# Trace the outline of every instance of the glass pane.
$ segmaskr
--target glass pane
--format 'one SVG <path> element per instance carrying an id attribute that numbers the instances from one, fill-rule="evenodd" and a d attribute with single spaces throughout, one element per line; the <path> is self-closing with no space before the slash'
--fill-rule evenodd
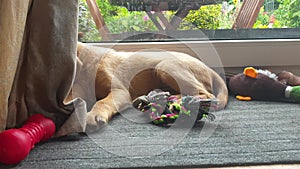
<path id="1" fill-rule="evenodd" d="M 228 0 L 224 1 L 220 0 L 80 0 L 79 19 L 79 30 L 82 41 L 88 42 L 111 41 L 155 41 L 178 40 L 203 40 L 244 39 L 261 39 L 284 38 L 300 38 L 300 0 Z M 92 2 L 96 2 L 97 10 L 91 12 L 87 1 Z M 103 20 L 103 24 L 97 27 L 95 23 L 95 16 Z"/>

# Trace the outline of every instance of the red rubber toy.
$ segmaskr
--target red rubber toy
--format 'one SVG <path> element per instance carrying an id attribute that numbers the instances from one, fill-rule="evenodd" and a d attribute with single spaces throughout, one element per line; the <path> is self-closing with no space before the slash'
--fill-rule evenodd
<path id="1" fill-rule="evenodd" d="M 51 119 L 47 118 L 40 114 L 35 114 L 29 118 L 21 128 L 15 129 L 10 129 L 0 133 L 0 163 L 7 164 L 16 164 L 22 161 L 28 155 L 30 151 L 38 142 L 45 141 L 49 139 L 54 135 L 56 127 L 54 123 Z"/>

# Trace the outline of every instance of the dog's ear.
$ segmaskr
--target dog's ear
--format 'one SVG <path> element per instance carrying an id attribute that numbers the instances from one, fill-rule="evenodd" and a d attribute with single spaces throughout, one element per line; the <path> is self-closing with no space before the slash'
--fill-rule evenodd
<path id="1" fill-rule="evenodd" d="M 78 42 L 77 45 L 77 56 L 81 55 L 80 54 L 80 53 L 84 47 L 84 44 L 80 42 Z"/>
<path id="2" fill-rule="evenodd" d="M 76 74 L 80 74 L 79 73 L 83 65 L 82 61 L 77 57 L 76 60 Z"/>

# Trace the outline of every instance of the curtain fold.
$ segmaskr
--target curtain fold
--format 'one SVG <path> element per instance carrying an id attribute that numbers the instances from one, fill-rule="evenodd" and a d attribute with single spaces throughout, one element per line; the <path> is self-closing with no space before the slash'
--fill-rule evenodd
<path id="1" fill-rule="evenodd" d="M 10 17 L 1 18 L 1 23 L 6 21 L 11 22 L 10 29 L 5 30 L 6 33 L 12 34 L 16 33 L 13 28 L 25 33 L 19 33 L 16 38 L 17 43 L 7 43 L 15 53 L 14 57 L 10 54 L 1 55 L 0 59 L 8 59 L 12 61 L 8 62 L 1 62 L 1 68 L 6 67 L 1 72 L 1 77 L 6 76 L 0 79 L 0 88 L 9 77 L 15 80 L 11 83 L 2 91 L 4 98 L 1 94 L 1 100 L 7 101 L 1 104 L 1 108 L 6 107 L 7 112 L 2 108 L 0 115 L 1 129 L 7 128 L 18 127 L 31 115 L 36 113 L 40 113 L 54 120 L 58 130 L 57 136 L 65 135 L 71 133 L 84 131 L 86 110 L 84 101 L 80 99 L 76 99 L 64 105 L 64 100 L 71 88 L 74 81 L 76 70 L 77 27 L 77 22 L 78 4 L 77 0 L 42 0 L 32 0 L 32 2 L 24 0 L 14 0 L 10 1 L 0 1 L 0 8 L 7 8 L 8 4 L 12 5 Z M 27 1 L 27 9 L 25 3 L 21 8 L 14 6 L 16 2 L 21 3 Z M 2 37 L 0 48 L 9 49 L 3 44 L 7 40 Z M 13 21 L 7 21 L 21 13 L 24 15 Z M 1 17 L 3 13 L 8 14 L 0 9 Z M 9 92 L 9 99 L 6 97 Z M 8 70 L 13 68 L 15 71 Z M 22 22 L 23 26 L 19 26 Z M 6 75 L 9 71 L 10 75 Z"/>
<path id="2" fill-rule="evenodd" d="M 26 19 L 30 2 L 29 0 L 16 0 L 12 1 L 2 0 L 0 3 L 0 31 L 1 29 L 0 38 L 0 131 L 3 131 L 6 127 L 7 123 L 8 109 L 8 100 L 9 96 L 13 83 L 18 63 L 18 60 L 22 43 L 22 39 L 24 34 Z"/>

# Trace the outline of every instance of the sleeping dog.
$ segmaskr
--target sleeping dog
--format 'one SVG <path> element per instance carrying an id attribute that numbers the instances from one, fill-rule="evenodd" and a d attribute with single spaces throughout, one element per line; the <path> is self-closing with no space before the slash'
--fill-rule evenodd
<path id="1" fill-rule="evenodd" d="M 219 104 L 218 107 L 221 109 L 227 105 L 228 95 L 226 84 L 222 78 L 214 71 L 198 59 L 183 53 L 167 51 L 153 51 L 131 52 L 122 52 L 100 47 L 94 47 L 82 43 L 78 43 L 77 53 L 78 69 L 71 97 L 81 97 L 87 101 L 87 107 L 89 111 L 87 117 L 87 129 L 92 130 L 96 130 L 104 124 L 109 122 L 113 115 L 125 108 L 127 106 L 132 104 L 132 100 L 147 93 L 152 90 L 157 89 L 168 91 L 172 94 L 198 96 L 205 99 L 217 99 Z"/>

